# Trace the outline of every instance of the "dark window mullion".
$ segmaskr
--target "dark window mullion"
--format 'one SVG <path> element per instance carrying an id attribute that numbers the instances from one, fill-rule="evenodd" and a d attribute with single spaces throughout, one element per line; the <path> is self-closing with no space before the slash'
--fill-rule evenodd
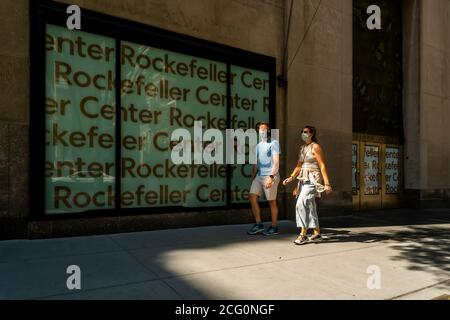
<path id="1" fill-rule="evenodd" d="M 231 67 L 230 63 L 227 63 L 227 117 L 227 128 L 231 130 L 231 75 Z M 231 173 L 233 172 L 230 164 L 226 164 L 227 166 L 227 186 L 226 184 L 227 192 L 227 199 L 226 206 L 229 207 L 231 206 Z M 225 159 L 227 159 L 228 155 L 226 153 L 225 155 Z M 227 152 L 227 148 L 226 147 L 225 153 Z M 233 142 L 233 149 L 234 147 L 234 140 Z M 227 147 L 228 146 L 228 142 L 226 142 Z"/>
<path id="2" fill-rule="evenodd" d="M 121 106 L 121 43 L 120 39 L 116 38 L 115 67 L 116 78 L 115 85 L 115 100 L 116 104 L 115 131 L 115 193 L 115 209 L 118 210 L 122 207 L 120 205 L 121 195 L 121 141 L 122 127 Z"/>

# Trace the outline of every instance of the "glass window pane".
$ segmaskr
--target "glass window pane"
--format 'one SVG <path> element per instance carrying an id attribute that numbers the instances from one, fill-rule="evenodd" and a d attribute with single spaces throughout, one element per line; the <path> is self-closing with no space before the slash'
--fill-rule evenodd
<path id="1" fill-rule="evenodd" d="M 126 208 L 179 206 L 193 207 L 222 206 L 226 204 L 226 166 L 224 162 L 223 151 L 217 154 L 220 163 L 210 164 L 203 157 L 202 148 L 215 139 L 204 139 L 203 145 L 201 139 L 208 129 L 216 129 L 218 134 L 217 149 L 224 150 L 224 134 L 227 125 L 226 116 L 226 95 L 227 81 L 225 64 L 129 42 L 122 42 L 121 55 L 122 98 L 122 161 L 121 165 L 122 191 L 121 207 Z M 175 151 L 173 147 L 179 143 L 186 152 Z M 179 134 L 180 138 L 175 142 L 171 142 L 173 134 Z M 194 121 L 201 121 L 202 127 L 194 128 Z M 183 159 L 174 160 L 177 156 Z"/>
<path id="2" fill-rule="evenodd" d="M 45 205 L 47 214 L 82 212 L 90 210 L 114 208 L 115 180 L 115 122 L 114 118 L 115 100 L 115 43 L 114 39 L 78 31 L 70 31 L 62 27 L 47 25 L 46 34 L 46 156 L 46 193 Z"/>
<path id="3" fill-rule="evenodd" d="M 400 179 L 399 174 L 399 167 L 400 151 L 398 147 L 386 147 L 385 162 L 385 170 L 386 190 L 386 194 L 399 194 L 399 183 Z"/>
<path id="4" fill-rule="evenodd" d="M 379 170 L 379 147 L 375 146 L 365 145 L 364 162 L 364 180 L 365 184 L 364 189 L 364 195 L 379 195 L 379 182 L 378 178 Z"/>

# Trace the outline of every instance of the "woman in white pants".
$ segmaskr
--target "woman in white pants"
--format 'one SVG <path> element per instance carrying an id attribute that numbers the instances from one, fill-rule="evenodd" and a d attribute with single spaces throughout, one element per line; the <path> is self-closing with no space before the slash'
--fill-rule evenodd
<path id="1" fill-rule="evenodd" d="M 306 126 L 302 132 L 302 140 L 306 143 L 301 146 L 298 163 L 291 176 L 283 181 L 283 186 L 291 182 L 297 177 L 299 181 L 296 189 L 293 193 L 297 196 L 296 211 L 296 218 L 297 226 L 301 229 L 299 237 L 295 240 L 295 244 L 301 245 L 310 242 L 314 242 L 322 240 L 317 212 L 315 198 L 320 197 L 322 192 L 331 193 L 332 191 L 324 160 L 324 155 L 322 150 L 316 139 L 317 132 L 315 128 L 311 126 Z M 311 237 L 307 237 L 308 229 L 313 229 L 314 233 Z M 324 179 L 324 185 L 321 183 Z"/>

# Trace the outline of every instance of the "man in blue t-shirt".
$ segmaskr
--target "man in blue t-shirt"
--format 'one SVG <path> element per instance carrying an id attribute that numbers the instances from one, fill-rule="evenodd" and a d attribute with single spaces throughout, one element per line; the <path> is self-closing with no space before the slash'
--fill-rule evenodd
<path id="1" fill-rule="evenodd" d="M 278 185 L 280 180 L 279 171 L 279 162 L 280 146 L 278 140 L 271 140 L 269 135 L 270 129 L 268 123 L 260 123 L 258 127 L 259 137 L 260 141 L 256 147 L 256 154 L 257 164 L 254 165 L 252 179 L 252 184 L 250 189 L 249 200 L 251 204 L 251 209 L 256 221 L 254 225 L 247 233 L 253 235 L 260 233 L 267 236 L 278 234 L 277 220 L 278 216 L 278 209 L 276 200 Z M 272 224 L 268 229 L 264 231 L 264 227 L 261 219 L 260 208 L 258 202 L 258 198 L 264 193 L 270 207 L 272 220 Z"/>

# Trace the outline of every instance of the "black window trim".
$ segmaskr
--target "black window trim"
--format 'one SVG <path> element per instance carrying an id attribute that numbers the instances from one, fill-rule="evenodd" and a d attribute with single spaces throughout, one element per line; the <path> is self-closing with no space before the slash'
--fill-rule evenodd
<path id="1" fill-rule="evenodd" d="M 109 209 L 99 209 L 73 213 L 45 214 L 45 108 L 45 66 L 46 60 L 45 43 L 46 25 L 50 24 L 65 27 L 68 15 L 65 11 L 69 5 L 49 0 L 30 0 L 30 131 L 29 135 L 30 147 L 30 220 L 46 220 L 144 215 L 183 212 L 219 211 L 248 208 L 248 203 L 231 203 L 231 191 L 230 165 L 227 166 L 227 204 L 219 206 L 199 207 L 170 206 L 164 207 L 118 208 L 118 198 L 120 194 L 120 177 L 117 173 L 121 167 L 116 165 L 116 196 L 116 207 Z M 271 57 L 196 38 L 178 33 L 112 16 L 96 12 L 82 8 L 82 31 L 108 37 L 115 39 L 117 49 L 121 41 L 132 42 L 159 48 L 166 50 L 224 63 L 227 65 L 227 73 L 229 77 L 231 65 L 263 71 L 269 73 L 269 122 L 275 128 L 276 80 L 276 59 Z M 117 122 L 120 122 L 120 86 L 116 86 Z M 120 143 L 116 140 L 116 164 L 121 155 Z M 116 71 L 120 69 L 120 50 L 116 50 Z M 231 107 L 229 98 L 229 103 L 227 107 L 227 122 L 230 123 Z M 231 86 L 228 80 L 227 88 L 227 95 L 231 96 Z M 116 136 L 120 136 L 120 126 L 116 126 Z M 116 72 L 116 81 L 120 81 L 120 72 Z"/>

